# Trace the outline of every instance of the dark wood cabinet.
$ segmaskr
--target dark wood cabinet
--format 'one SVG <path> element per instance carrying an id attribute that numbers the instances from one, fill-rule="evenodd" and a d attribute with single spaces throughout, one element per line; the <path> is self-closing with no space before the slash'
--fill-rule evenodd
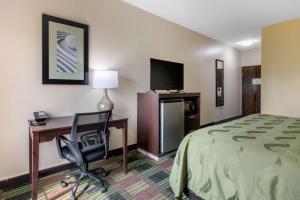
<path id="1" fill-rule="evenodd" d="M 159 156 L 160 151 L 159 147 L 160 141 L 160 101 L 170 99 L 182 99 L 186 102 L 193 102 L 193 108 L 191 112 L 185 112 L 184 122 L 185 130 L 185 134 L 189 133 L 200 128 L 200 93 L 161 93 L 147 92 L 145 93 L 138 93 L 137 99 L 138 103 L 137 112 L 137 140 L 138 148 L 151 154 L 155 156 Z"/>
<path id="2" fill-rule="evenodd" d="M 200 123 L 200 114 L 186 114 L 185 117 L 185 134 L 187 134 L 198 129 L 199 129 Z"/>

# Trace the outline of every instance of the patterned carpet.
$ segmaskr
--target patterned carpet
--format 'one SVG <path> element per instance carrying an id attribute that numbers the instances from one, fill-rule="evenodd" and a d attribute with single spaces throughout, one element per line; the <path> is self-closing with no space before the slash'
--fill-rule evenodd
<path id="1" fill-rule="evenodd" d="M 169 176 L 172 165 L 172 158 L 165 158 L 158 162 L 145 157 L 136 151 L 131 151 L 129 154 L 129 171 L 126 175 L 122 171 L 122 157 L 113 157 L 107 160 L 93 163 L 90 168 L 91 169 L 96 168 L 100 166 L 106 169 L 109 173 L 107 177 L 102 178 L 108 186 L 108 191 L 102 194 L 96 190 L 97 188 L 91 183 L 95 183 L 90 179 L 85 179 L 77 190 L 77 195 L 78 199 L 123 200 L 127 199 L 136 200 L 149 200 L 151 199 L 156 200 L 173 199 L 173 193 L 169 185 Z M 39 199 L 44 200 L 65 200 L 70 198 L 71 192 L 72 184 L 65 188 L 61 188 L 60 181 L 64 176 L 72 171 L 77 171 L 74 169 L 55 174 L 40 179 L 39 184 Z M 7 188 L 0 191 L 0 199 L 12 199 L 16 200 L 31 199 L 31 189 L 29 183 L 12 188 Z"/>

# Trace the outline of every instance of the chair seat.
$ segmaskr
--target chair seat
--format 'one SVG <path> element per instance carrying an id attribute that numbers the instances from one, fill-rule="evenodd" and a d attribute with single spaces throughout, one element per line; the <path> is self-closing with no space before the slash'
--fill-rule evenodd
<path id="1" fill-rule="evenodd" d="M 104 158 L 106 153 L 105 150 L 105 146 L 104 144 L 95 149 L 82 153 L 83 161 L 86 162 L 91 162 Z M 62 156 L 63 156 L 68 160 L 73 163 L 77 164 L 78 166 L 78 161 L 75 156 L 70 150 L 67 146 L 63 146 L 65 147 L 62 147 Z M 82 148 L 82 144 L 78 142 L 80 150 Z"/>

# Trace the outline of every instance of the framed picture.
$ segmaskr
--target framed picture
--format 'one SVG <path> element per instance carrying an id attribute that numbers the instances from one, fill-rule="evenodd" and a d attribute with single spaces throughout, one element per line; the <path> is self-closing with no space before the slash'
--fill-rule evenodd
<path id="1" fill-rule="evenodd" d="M 42 82 L 44 84 L 68 84 L 87 85 L 89 84 L 88 75 L 89 70 L 88 63 L 88 34 L 89 30 L 88 25 L 83 24 L 47 15 L 43 14 L 42 17 L 42 48 L 43 59 Z"/>
<path id="2" fill-rule="evenodd" d="M 216 107 L 223 106 L 224 104 L 224 61 L 222 60 L 216 59 L 215 63 L 216 67 Z"/>

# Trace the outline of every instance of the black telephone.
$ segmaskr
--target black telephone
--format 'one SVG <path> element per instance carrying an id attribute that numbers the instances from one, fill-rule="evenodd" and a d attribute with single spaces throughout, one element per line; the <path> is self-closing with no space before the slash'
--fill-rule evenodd
<path id="1" fill-rule="evenodd" d="M 35 112 L 33 113 L 34 117 L 34 121 L 32 121 L 32 125 L 44 125 L 46 124 L 47 116 L 45 112 L 43 111 L 38 111 L 40 112 Z"/>

